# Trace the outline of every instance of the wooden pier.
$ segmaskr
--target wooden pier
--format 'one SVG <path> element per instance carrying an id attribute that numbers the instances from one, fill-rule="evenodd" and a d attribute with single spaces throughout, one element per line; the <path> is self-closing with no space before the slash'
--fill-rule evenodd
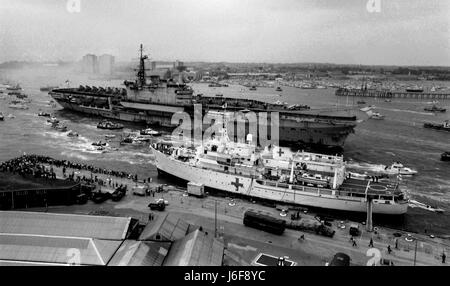
<path id="1" fill-rule="evenodd" d="M 336 90 L 335 95 L 338 96 L 364 97 L 374 97 L 391 99 L 400 98 L 414 99 L 435 100 L 443 100 L 450 99 L 450 93 L 432 93 L 416 92 L 388 91 L 382 90 L 360 89 L 350 89 L 340 88 Z"/>

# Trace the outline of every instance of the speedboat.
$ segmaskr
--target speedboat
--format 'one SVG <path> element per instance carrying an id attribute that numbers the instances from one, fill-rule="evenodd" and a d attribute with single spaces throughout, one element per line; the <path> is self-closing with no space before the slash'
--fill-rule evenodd
<path id="1" fill-rule="evenodd" d="M 161 136 L 161 133 L 157 131 L 150 128 L 148 128 L 140 131 L 140 135 L 146 135 L 157 136 Z"/>
<path id="2" fill-rule="evenodd" d="M 417 171 L 410 168 L 406 167 L 402 164 L 398 162 L 396 162 L 391 165 L 392 166 L 386 166 L 384 170 L 387 173 L 391 175 L 412 175 L 417 174 Z"/>

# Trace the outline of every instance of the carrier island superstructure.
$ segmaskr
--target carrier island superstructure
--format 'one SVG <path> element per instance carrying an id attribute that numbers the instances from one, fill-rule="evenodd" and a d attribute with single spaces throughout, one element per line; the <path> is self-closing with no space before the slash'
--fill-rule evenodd
<path id="1" fill-rule="evenodd" d="M 291 145 L 300 144 L 304 146 L 331 147 L 343 148 L 345 141 L 349 134 L 353 133 L 356 125 L 356 116 L 346 114 L 324 113 L 311 110 L 306 106 L 299 105 L 289 106 L 283 103 L 271 103 L 249 99 L 221 97 L 210 97 L 199 95 L 194 95 L 193 89 L 184 83 L 177 82 L 146 74 L 145 61 L 148 57 L 143 54 L 141 45 L 139 67 L 134 81 L 124 81 L 125 88 L 107 88 L 84 86 L 76 88 L 63 88 L 53 89 L 49 93 L 63 108 L 74 111 L 116 120 L 142 123 L 152 126 L 158 126 L 175 129 L 181 122 L 172 123 L 172 117 L 174 113 L 185 112 L 194 118 L 194 104 L 201 104 L 203 115 L 209 111 L 223 111 L 225 106 L 228 111 L 236 111 L 245 110 L 257 113 L 266 112 L 269 119 L 266 128 L 270 129 L 270 120 L 272 113 L 277 112 L 279 117 L 279 142 L 283 145 Z M 258 125 L 264 124 L 258 121 Z"/>

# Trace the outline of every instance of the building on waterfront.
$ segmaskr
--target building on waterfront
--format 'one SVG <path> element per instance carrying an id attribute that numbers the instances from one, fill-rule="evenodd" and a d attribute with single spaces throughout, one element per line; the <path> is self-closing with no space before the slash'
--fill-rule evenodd
<path id="1" fill-rule="evenodd" d="M 115 60 L 114 56 L 108 54 L 104 54 L 98 57 L 98 70 L 100 74 L 105 75 L 112 75 L 114 72 L 114 66 Z"/>
<path id="2" fill-rule="evenodd" d="M 98 72 L 98 59 L 96 55 L 92 54 L 85 54 L 87 55 L 83 56 L 81 63 L 81 70 L 84 74 L 85 73 L 93 74 Z"/>

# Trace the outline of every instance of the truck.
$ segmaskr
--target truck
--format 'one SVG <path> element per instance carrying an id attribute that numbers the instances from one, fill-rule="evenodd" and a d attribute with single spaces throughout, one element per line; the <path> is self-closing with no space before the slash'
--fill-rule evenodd
<path id="1" fill-rule="evenodd" d="M 329 237 L 333 237 L 335 233 L 333 229 L 329 227 L 317 220 L 304 218 L 300 218 L 302 219 L 295 221 L 291 221 L 287 223 L 287 227 L 293 229 L 303 231 L 316 233 L 316 234 L 325 236 Z"/>
<path id="2" fill-rule="evenodd" d="M 245 212 L 243 222 L 245 226 L 256 228 L 268 232 L 280 235 L 283 233 L 286 227 L 286 222 L 285 220 L 273 217 L 271 214 L 251 209 Z"/>
<path id="3" fill-rule="evenodd" d="M 202 184 L 197 183 L 193 182 L 189 182 L 187 185 L 187 191 L 188 195 L 194 196 L 196 197 L 200 197 L 200 198 L 205 196 L 204 185 Z"/>

